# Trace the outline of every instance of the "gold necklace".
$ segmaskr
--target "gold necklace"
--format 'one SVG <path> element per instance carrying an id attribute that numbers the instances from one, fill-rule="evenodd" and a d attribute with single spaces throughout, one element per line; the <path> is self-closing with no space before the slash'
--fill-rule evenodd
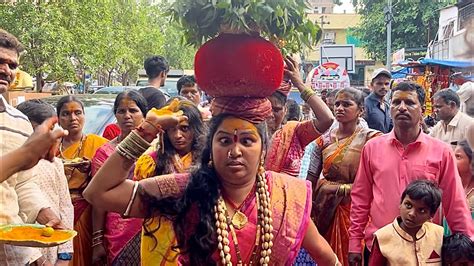
<path id="1" fill-rule="evenodd" d="M 361 128 L 356 128 L 352 134 L 348 137 L 346 137 L 347 141 L 346 140 L 345 144 L 348 142 L 352 141 L 352 140 L 356 134 L 360 131 Z M 335 139 L 337 147 L 339 147 L 339 139 L 337 135 L 337 134 L 339 130 L 340 129 L 337 129 L 335 135 Z"/>
<path id="2" fill-rule="evenodd" d="M 223 192 L 222 195 L 224 201 L 231 205 L 232 209 L 234 210 L 234 214 L 233 214 L 231 219 L 230 220 L 232 224 L 235 229 L 240 230 L 248 223 L 248 219 L 247 217 L 241 210 L 247 203 L 250 198 L 250 197 L 255 191 L 255 185 L 250 192 L 248 194 L 242 203 L 238 206 L 227 196 Z"/>
<path id="3" fill-rule="evenodd" d="M 74 155 L 72 158 L 68 158 L 71 159 L 73 159 L 78 157 L 82 149 L 83 143 L 85 139 L 84 134 L 82 134 L 81 137 L 79 146 Z M 63 159 L 68 159 L 63 154 L 63 140 L 61 140 L 59 147 L 60 158 L 61 157 Z"/>
<path id="4" fill-rule="evenodd" d="M 271 249 L 273 245 L 273 238 L 272 213 L 271 209 L 270 196 L 264 175 L 264 174 L 257 174 L 257 188 L 255 193 L 257 206 L 257 234 L 256 244 L 254 247 L 250 264 L 251 265 L 257 254 L 257 249 L 261 239 L 260 254 L 260 258 L 257 263 L 267 266 L 270 261 Z M 234 230 L 233 229 L 234 226 L 231 220 L 228 216 L 225 202 L 220 191 L 219 192 L 220 195 L 214 207 L 217 231 L 218 248 L 222 266 L 223 265 L 232 265 L 228 235 L 229 235 L 229 228 L 232 235 L 238 261 L 236 265 L 244 265 L 241 256 L 237 238 Z"/>

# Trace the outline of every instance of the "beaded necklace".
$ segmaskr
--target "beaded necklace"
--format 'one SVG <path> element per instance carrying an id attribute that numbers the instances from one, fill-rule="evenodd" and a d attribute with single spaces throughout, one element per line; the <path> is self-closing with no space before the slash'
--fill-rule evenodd
<path id="1" fill-rule="evenodd" d="M 255 193 L 256 197 L 257 211 L 257 231 L 255 243 L 252 253 L 252 258 L 248 265 L 252 265 L 257 255 L 258 248 L 261 239 L 260 254 L 260 258 L 257 262 L 258 264 L 267 266 L 270 261 L 271 249 L 273 245 L 273 236 L 272 215 L 270 199 L 270 195 L 264 174 L 257 174 L 257 188 Z M 216 221 L 219 256 L 220 256 L 222 265 L 228 266 L 232 265 L 228 235 L 229 235 L 229 228 L 232 236 L 237 257 L 237 265 L 241 266 L 245 265 L 242 260 L 237 238 L 232 221 L 228 215 L 225 202 L 220 191 L 219 192 L 220 195 L 214 209 Z"/>

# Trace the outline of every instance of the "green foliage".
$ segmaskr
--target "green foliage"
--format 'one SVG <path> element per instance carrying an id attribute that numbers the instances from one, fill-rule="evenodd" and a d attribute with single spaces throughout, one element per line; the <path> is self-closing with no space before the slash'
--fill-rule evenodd
<path id="1" fill-rule="evenodd" d="M 190 44 L 197 46 L 214 37 L 220 32 L 242 32 L 252 34 L 258 32 L 265 36 L 282 48 L 283 52 L 296 52 L 301 51 L 303 47 L 312 48 L 321 37 L 321 33 L 320 28 L 305 17 L 305 11 L 308 7 L 305 0 L 273 0 L 269 1 L 261 0 L 176 0 L 171 5 L 169 11 L 172 17 L 173 21 L 177 21 L 182 27 L 186 41 Z"/>
<path id="2" fill-rule="evenodd" d="M 448 1 L 418 0 L 409 1 L 403 0 L 392 0 L 392 7 L 393 16 L 392 27 L 392 52 L 402 48 L 409 48 L 426 47 L 430 41 L 435 38 L 438 28 L 439 9 L 452 3 L 452 0 Z M 358 27 L 351 29 L 351 33 L 358 37 L 371 58 L 382 61 L 386 60 L 386 25 L 384 15 L 384 8 L 387 4 L 387 1 L 377 0 L 353 0 L 353 3 L 356 7 L 358 13 L 362 15 L 361 21 Z"/>
<path id="3" fill-rule="evenodd" d="M 182 36 L 175 24 L 169 23 L 169 19 L 164 15 L 163 6 L 150 6 L 146 2 L 126 1 L 96 1 L 92 0 L 78 1 L 35 1 L 20 0 L 12 4 L 0 4 L 0 27 L 16 35 L 26 48 L 26 52 L 21 58 L 22 69 L 35 75 L 45 73 L 49 74 L 48 79 L 58 81 L 81 81 L 83 73 L 91 73 L 97 75 L 107 74 L 108 84 L 112 83 L 112 77 L 124 84 L 136 78 L 137 69 L 143 68 L 143 60 L 150 55 L 161 54 L 168 58 L 172 67 L 183 67 L 192 68 L 194 54 L 195 50 L 178 42 Z"/>

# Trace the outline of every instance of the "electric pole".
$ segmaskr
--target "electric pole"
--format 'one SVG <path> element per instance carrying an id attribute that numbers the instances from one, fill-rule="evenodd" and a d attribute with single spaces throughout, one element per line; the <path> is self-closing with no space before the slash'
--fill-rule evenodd
<path id="1" fill-rule="evenodd" d="M 329 24 L 331 23 L 329 21 L 325 21 L 325 19 L 328 17 L 325 15 L 323 15 L 321 16 L 320 17 L 321 32 L 322 38 L 323 39 L 321 43 L 322 45 L 324 41 L 324 25 Z"/>
<path id="2" fill-rule="evenodd" d="M 387 47 L 386 62 L 386 66 L 387 70 L 391 71 L 391 40 L 392 20 L 393 19 L 392 12 L 392 0 L 388 0 L 388 5 L 384 9 L 385 18 L 387 33 Z"/>

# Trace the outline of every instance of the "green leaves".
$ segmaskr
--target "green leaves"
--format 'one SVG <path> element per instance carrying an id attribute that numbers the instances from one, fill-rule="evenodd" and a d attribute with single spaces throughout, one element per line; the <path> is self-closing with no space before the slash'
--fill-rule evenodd
<path id="1" fill-rule="evenodd" d="M 80 81 L 83 72 L 94 74 L 96 79 L 102 73 L 110 73 L 119 80 L 124 76 L 128 76 L 133 80 L 136 76 L 136 71 L 143 67 L 143 59 L 151 55 L 160 54 L 168 57 L 171 67 L 183 67 L 192 68 L 195 49 L 183 45 L 179 40 L 183 38 L 183 33 L 178 30 L 175 23 L 170 23 L 169 18 L 165 15 L 163 6 L 151 6 L 144 2 L 128 1 L 96 1 L 92 0 L 78 1 L 54 1 L 33 3 L 36 1 L 19 0 L 12 4 L 0 4 L 1 27 L 17 36 L 25 46 L 27 51 L 21 58 L 22 68 L 33 75 L 37 73 L 48 73 L 48 78 L 57 81 Z M 206 20 L 213 21 L 212 14 Z"/>
<path id="2" fill-rule="evenodd" d="M 315 46 L 320 37 L 320 28 L 305 17 L 305 12 L 307 5 L 305 0 L 275 0 L 271 1 L 259 0 L 177 0 L 169 7 L 169 12 L 172 16 L 172 20 L 178 22 L 185 34 L 188 43 L 197 47 L 209 39 L 215 37 L 219 32 L 226 31 L 244 33 L 250 33 L 257 32 L 279 45 L 282 50 L 286 52 L 299 52 L 304 46 L 309 47 Z"/>

